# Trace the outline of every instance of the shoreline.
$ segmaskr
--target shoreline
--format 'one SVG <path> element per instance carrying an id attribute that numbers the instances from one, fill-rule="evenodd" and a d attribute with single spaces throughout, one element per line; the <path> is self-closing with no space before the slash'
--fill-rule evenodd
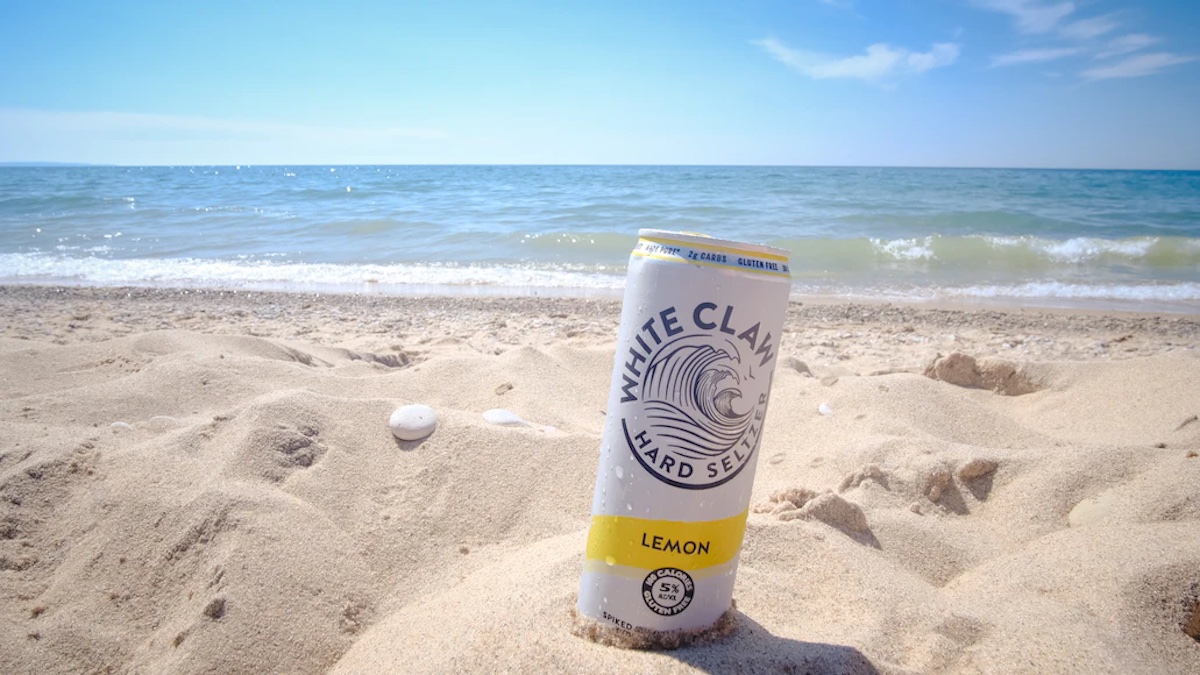
<path id="1" fill-rule="evenodd" d="M 622 285 L 572 286 L 481 284 L 383 283 L 371 278 L 356 282 L 249 282 L 228 286 L 210 283 L 118 283 L 104 284 L 52 277 L 27 280 L 0 277 L 0 287 L 21 287 L 26 286 L 59 288 L 162 289 L 233 293 L 267 293 L 396 297 L 432 297 L 501 298 L 544 297 L 576 299 L 620 300 L 623 295 L 623 274 L 617 278 Z M 908 294 L 898 290 L 880 290 L 878 295 L 868 289 L 848 289 L 837 292 L 800 290 L 793 286 L 790 296 L 792 302 L 830 304 L 878 304 L 947 309 L 1012 311 L 1016 310 L 1186 316 L 1200 316 L 1200 303 L 1190 300 L 1138 300 L 1111 298 L 988 296 L 971 296 L 949 293 L 935 297 Z"/>
<path id="2" fill-rule="evenodd" d="M 623 291 L 567 288 L 469 287 L 476 290 L 459 292 L 457 286 L 411 286 L 406 291 L 387 292 L 340 287 L 334 289 L 207 287 L 134 285 L 100 285 L 57 283 L 0 283 L 0 296 L 29 298 L 58 298 L 100 301 L 130 299 L 192 301 L 228 301 L 235 298 L 279 304 L 294 302 L 363 303 L 375 306 L 421 304 L 439 305 L 463 301 L 469 305 L 494 303 L 498 305 L 546 302 L 551 306 L 577 303 L 620 306 Z M 967 322 L 979 317 L 1014 316 L 1038 316 L 1043 325 L 1050 316 L 1106 318 L 1116 325 L 1151 324 L 1155 325 L 1200 326 L 1200 310 L 1172 312 L 1090 307 L 1057 307 L 996 301 L 976 301 L 960 299 L 902 300 L 821 294 L 792 294 L 790 300 L 792 311 L 802 307 L 801 315 L 836 316 L 840 312 L 816 308 L 847 308 L 846 317 L 861 309 L 864 313 L 861 320 L 928 321 L 940 316 L 945 325 L 956 325 L 949 316 L 962 314 Z M 1039 318 L 1015 324 L 1038 325 Z M 1049 320 L 1051 326 L 1065 325 L 1063 320 Z M 1186 335 L 1195 329 L 1184 329 Z"/>
<path id="3" fill-rule="evenodd" d="M 518 346 L 544 346 L 561 342 L 615 345 L 621 307 L 620 299 L 528 296 L 475 296 L 351 294 L 173 288 L 0 285 L 0 337 L 68 344 L 81 341 L 92 342 L 148 331 L 185 330 L 209 334 L 234 334 L 414 353 L 462 350 L 494 354 Z M 826 296 L 791 302 L 780 345 L 781 354 L 834 373 L 921 372 L 935 357 L 953 352 L 1023 361 L 1075 361 L 1120 359 L 1200 349 L 1200 316 L 1070 309 L 968 307 L 956 304 L 853 302 Z"/>

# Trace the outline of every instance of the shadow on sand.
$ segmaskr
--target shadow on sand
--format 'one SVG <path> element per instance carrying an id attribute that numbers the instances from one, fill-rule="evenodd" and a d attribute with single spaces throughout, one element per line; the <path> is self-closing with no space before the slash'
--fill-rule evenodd
<path id="1" fill-rule="evenodd" d="M 711 643 L 684 647 L 665 653 L 685 664 L 709 673 L 787 673 L 819 675 L 880 675 L 880 671 L 858 649 L 842 645 L 794 640 L 776 636 L 741 612 L 736 612 L 737 626 L 730 635 Z"/>

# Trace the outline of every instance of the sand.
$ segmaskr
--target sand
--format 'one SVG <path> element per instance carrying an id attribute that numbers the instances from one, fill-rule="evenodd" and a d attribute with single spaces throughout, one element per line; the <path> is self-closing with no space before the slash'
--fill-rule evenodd
<path id="1" fill-rule="evenodd" d="M 0 673 L 784 672 L 839 673 L 1198 673 L 1200 661 L 1200 317 L 793 303 L 783 341 L 727 636 L 671 651 L 628 650 L 574 636 L 571 606 L 582 561 L 619 310 L 616 301 L 555 298 L 398 297 L 0 286 Z M 409 402 L 433 406 L 438 429 L 423 441 L 398 441 L 387 428 L 390 412 Z M 494 407 L 512 411 L 531 424 L 497 427 L 481 416 Z"/>

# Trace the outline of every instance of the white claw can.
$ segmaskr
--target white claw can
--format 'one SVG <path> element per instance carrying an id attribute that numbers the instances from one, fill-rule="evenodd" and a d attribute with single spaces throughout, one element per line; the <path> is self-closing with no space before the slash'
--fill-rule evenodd
<path id="1" fill-rule="evenodd" d="M 740 243 L 692 234 L 643 229 L 630 258 L 577 610 L 584 616 L 618 628 L 662 631 L 702 629 L 713 624 L 729 609 L 790 289 L 789 252 L 772 247 Z"/>

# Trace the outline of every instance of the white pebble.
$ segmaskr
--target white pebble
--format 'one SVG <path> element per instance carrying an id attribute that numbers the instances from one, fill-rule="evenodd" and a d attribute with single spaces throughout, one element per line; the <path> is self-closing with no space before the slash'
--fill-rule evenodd
<path id="1" fill-rule="evenodd" d="M 177 418 L 164 415 L 157 415 L 150 418 L 148 422 L 151 426 L 158 428 L 168 428 L 181 426 L 182 424 Z"/>
<path id="2" fill-rule="evenodd" d="M 528 422 L 509 410 L 501 409 L 491 409 L 483 413 L 483 419 L 489 423 L 497 425 L 508 426 L 527 426 Z"/>
<path id="3" fill-rule="evenodd" d="M 821 403 L 818 408 L 819 413 L 824 416 L 828 416 L 833 414 L 833 408 L 826 403 Z"/>
<path id="4" fill-rule="evenodd" d="M 433 432 L 436 426 L 437 420 L 435 411 L 429 406 L 415 404 L 400 407 L 393 412 L 389 420 L 389 426 L 394 436 L 400 440 L 411 441 L 425 438 Z"/>

